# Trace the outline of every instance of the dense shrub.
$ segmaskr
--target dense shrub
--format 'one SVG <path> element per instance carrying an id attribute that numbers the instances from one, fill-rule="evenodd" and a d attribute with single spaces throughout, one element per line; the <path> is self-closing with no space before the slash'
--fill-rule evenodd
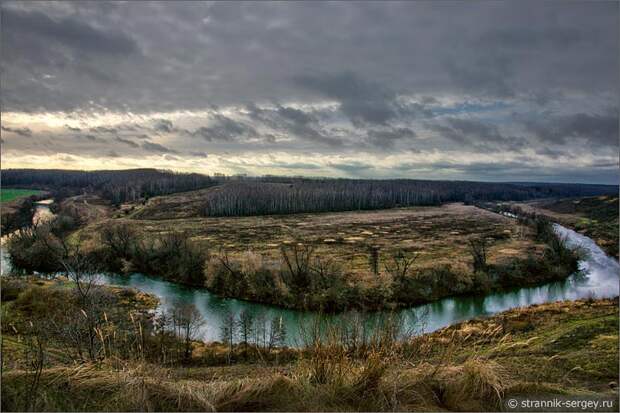
<path id="1" fill-rule="evenodd" d="M 40 225 L 24 228 L 11 235 L 7 245 L 7 249 L 13 268 L 19 270 L 31 273 L 35 271 L 49 273 L 60 271 L 63 268 L 59 259 L 64 253 L 61 242 L 52 232 L 50 224 L 40 224 Z"/>
<path id="2" fill-rule="evenodd" d="M 147 238 L 121 224 L 107 227 L 102 231 L 101 240 L 102 247 L 94 253 L 104 264 L 105 269 L 112 272 L 140 272 L 155 275 L 159 275 L 167 279 L 186 284 L 200 286 L 204 285 L 203 267 L 208 254 L 192 243 L 186 234 L 174 232 Z"/>

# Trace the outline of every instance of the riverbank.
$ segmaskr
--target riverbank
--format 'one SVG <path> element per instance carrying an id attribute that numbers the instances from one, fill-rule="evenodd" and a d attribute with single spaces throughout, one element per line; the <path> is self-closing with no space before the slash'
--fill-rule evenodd
<path id="1" fill-rule="evenodd" d="M 3 237 L 7 234 L 23 227 L 31 225 L 35 212 L 35 203 L 48 197 L 50 193 L 46 191 L 38 190 L 19 190 L 3 189 L 2 192 L 11 191 L 11 196 L 1 202 L 0 215 L 0 231 Z M 13 191 L 24 191 L 20 193 Z"/>
<path id="2" fill-rule="evenodd" d="M 618 231 L 619 223 L 619 196 L 600 196 L 596 197 L 553 199 L 506 203 L 521 212 L 538 214 L 574 230 L 591 238 L 609 254 L 618 260 L 619 235 Z"/>
<path id="3" fill-rule="evenodd" d="M 354 309 L 366 311 L 392 310 L 433 302 L 446 297 L 486 293 L 539 284 L 564 279 L 577 270 L 577 256 L 554 241 L 553 230 L 545 228 L 546 234 L 537 233 L 533 228 L 510 219 L 472 206 L 451 204 L 445 206 L 376 211 L 294 215 L 281 217 L 213 218 L 201 220 L 174 220 L 140 221 L 129 219 L 102 220 L 77 231 L 69 238 L 94 256 L 103 271 L 119 273 L 142 273 L 159 276 L 167 280 L 194 287 L 205 287 L 217 295 L 298 310 L 338 312 Z"/>
<path id="4" fill-rule="evenodd" d="M 43 411 L 267 411 L 276 410 L 299 411 L 359 411 L 500 410 L 505 401 L 516 396 L 594 396 L 617 400 L 618 354 L 618 300 L 606 299 L 553 303 L 516 309 L 490 317 L 472 320 L 402 343 L 396 343 L 360 357 L 342 342 L 324 341 L 294 353 L 292 358 L 272 359 L 258 358 L 228 366 L 197 367 L 209 351 L 208 345 L 193 352 L 191 364 L 183 367 L 167 367 L 135 360 L 104 362 L 79 366 L 51 365 L 42 370 L 33 408 Z M 33 375 L 19 366 L 3 370 L 2 408 L 5 412 L 21 409 Z M 608 411 L 617 411 L 617 405 Z"/>

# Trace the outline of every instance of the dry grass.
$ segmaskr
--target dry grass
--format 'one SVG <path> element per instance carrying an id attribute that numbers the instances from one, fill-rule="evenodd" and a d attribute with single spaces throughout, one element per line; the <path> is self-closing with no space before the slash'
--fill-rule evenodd
<path id="1" fill-rule="evenodd" d="M 533 242 L 530 229 L 520 225 L 514 220 L 470 206 L 451 204 L 440 207 L 419 207 L 373 211 L 225 218 L 186 218 L 159 220 L 121 219 L 122 223 L 143 232 L 145 236 L 179 231 L 189 234 L 193 242 L 210 251 L 226 250 L 232 259 L 243 261 L 259 254 L 265 261 L 279 258 L 281 246 L 301 241 L 315 245 L 316 254 L 342 263 L 361 280 L 372 282 L 374 275 L 370 270 L 368 249 L 370 245 L 379 247 L 381 260 L 385 260 L 398 249 L 417 251 L 419 255 L 416 265 L 422 268 L 450 265 L 456 270 L 467 271 L 471 265 L 471 259 L 466 242 L 471 238 L 487 238 L 490 244 L 489 264 L 524 256 L 529 252 L 541 252 L 543 247 Z M 78 235 L 85 245 L 97 245 L 96 234 L 111 221 L 104 221 L 81 230 Z"/>
<path id="2" fill-rule="evenodd" d="M 548 394 L 612 396 L 618 392 L 606 385 L 618 376 L 618 323 L 617 300 L 598 300 L 547 304 L 509 311 L 494 317 L 469 321 L 405 343 L 413 351 L 371 352 L 362 358 L 356 358 L 335 342 L 325 341 L 305 350 L 302 360 L 279 366 L 241 364 L 227 367 L 166 369 L 155 365 L 111 360 L 98 364 L 75 367 L 54 367 L 44 370 L 35 409 L 45 411 L 407 411 L 495 411 L 501 408 L 504 399 L 515 395 Z M 19 369 L 3 373 L 2 407 L 5 411 L 20 409 L 31 373 Z M 594 371 L 588 364 L 601 361 L 609 366 L 609 372 Z M 544 377 L 540 375 L 540 370 L 547 370 Z"/>
<path id="3" fill-rule="evenodd" d="M 545 216 L 554 221 L 582 233 L 591 238 L 609 254 L 618 258 L 618 216 L 619 200 L 617 196 L 600 196 L 594 197 L 538 200 L 534 201 L 508 203 L 528 213 L 533 213 Z"/>
<path id="4" fill-rule="evenodd" d="M 71 210 L 74 216 L 78 217 L 83 222 L 93 223 L 107 219 L 111 217 L 113 213 L 112 207 L 109 201 L 103 199 L 95 195 L 79 195 L 62 200 L 60 207 L 61 210 Z"/>

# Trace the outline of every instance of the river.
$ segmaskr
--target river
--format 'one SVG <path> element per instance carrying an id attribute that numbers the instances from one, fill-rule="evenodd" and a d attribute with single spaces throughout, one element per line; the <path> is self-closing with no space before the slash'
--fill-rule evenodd
<path id="1" fill-rule="evenodd" d="M 564 280 L 550 283 L 535 287 L 520 288 L 479 296 L 463 296 L 443 299 L 432 303 L 397 311 L 407 329 L 420 333 L 433 331 L 467 319 L 495 314 L 509 309 L 542 303 L 585 298 L 605 298 L 617 296 L 619 292 L 620 264 L 613 258 L 608 256 L 594 241 L 587 237 L 557 224 L 553 224 L 555 231 L 566 239 L 571 248 L 581 248 L 586 254 L 579 264 L 580 271 Z M 206 323 L 200 329 L 198 336 L 205 341 L 218 340 L 225 315 L 229 312 L 238 314 L 245 309 L 255 315 L 262 315 L 268 320 L 277 319 L 287 328 L 287 345 L 296 346 L 301 345 L 300 326 L 309 324 L 317 314 L 313 312 L 290 310 L 273 306 L 226 298 L 221 298 L 204 289 L 184 286 L 146 275 L 136 273 L 128 275 L 100 275 L 99 282 L 105 284 L 132 287 L 158 297 L 160 301 L 159 311 L 165 310 L 177 301 L 194 304 L 204 318 Z M 10 269 L 10 263 L 3 248 L 1 257 L 2 275 Z M 354 313 L 344 313 L 329 316 L 332 320 L 346 322 Z M 45 205 L 37 205 L 37 208 L 49 208 Z M 373 317 L 379 317 L 382 313 L 374 313 Z"/>

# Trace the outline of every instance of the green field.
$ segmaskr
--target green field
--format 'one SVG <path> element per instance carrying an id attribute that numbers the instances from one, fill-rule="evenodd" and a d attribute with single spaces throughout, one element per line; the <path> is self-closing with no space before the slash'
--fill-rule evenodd
<path id="1" fill-rule="evenodd" d="M 4 203 L 22 197 L 40 194 L 42 191 L 37 190 L 25 189 L 2 189 L 0 192 L 0 202 Z"/>

